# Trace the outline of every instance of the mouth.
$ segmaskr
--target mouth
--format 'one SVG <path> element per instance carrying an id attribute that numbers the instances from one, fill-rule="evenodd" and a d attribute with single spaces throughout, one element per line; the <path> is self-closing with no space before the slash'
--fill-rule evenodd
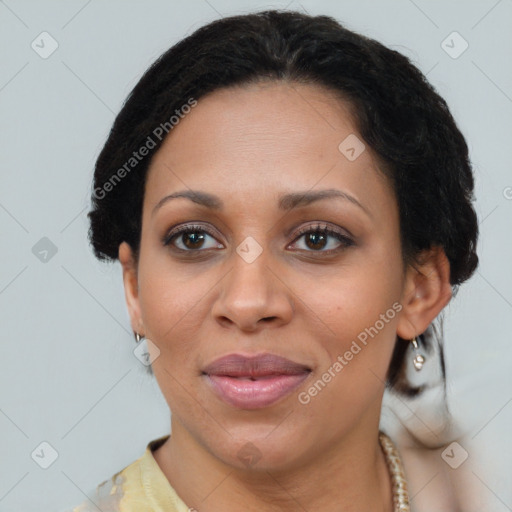
<path id="1" fill-rule="evenodd" d="M 237 354 L 231 354 L 213 361 L 202 370 L 202 374 L 216 395 L 231 406 L 243 409 L 258 409 L 270 406 L 288 395 L 306 379 L 312 371 L 310 367 L 273 354 L 266 354 L 249 357 Z"/>

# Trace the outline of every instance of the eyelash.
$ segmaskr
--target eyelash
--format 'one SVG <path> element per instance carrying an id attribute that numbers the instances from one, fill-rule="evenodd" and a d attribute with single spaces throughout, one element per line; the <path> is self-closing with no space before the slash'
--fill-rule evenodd
<path id="1" fill-rule="evenodd" d="M 341 246 L 327 251 L 321 250 L 308 250 L 304 252 L 319 253 L 326 255 L 330 255 L 341 251 L 353 245 L 354 241 L 347 236 L 325 225 L 319 224 L 315 226 L 308 226 L 300 230 L 297 234 L 292 243 L 297 242 L 303 235 L 311 233 L 334 237 L 341 242 Z M 211 229 L 206 226 L 192 225 L 182 225 L 166 234 L 162 241 L 164 246 L 170 245 L 174 239 L 180 235 L 194 233 L 205 233 L 209 235 L 213 238 L 216 238 L 216 234 Z M 208 249 L 187 250 L 173 247 L 173 249 L 182 253 L 197 253 L 207 251 Z"/>
<path id="2" fill-rule="evenodd" d="M 330 236 L 337 239 L 342 244 L 338 248 L 325 251 L 321 250 L 317 251 L 311 250 L 305 252 L 321 253 L 328 255 L 339 252 L 345 249 L 350 246 L 354 245 L 354 241 L 346 235 L 327 226 L 319 224 L 315 226 L 308 226 L 301 229 L 297 234 L 293 242 L 297 241 L 305 234 L 311 233 L 318 234 L 326 236 Z"/>

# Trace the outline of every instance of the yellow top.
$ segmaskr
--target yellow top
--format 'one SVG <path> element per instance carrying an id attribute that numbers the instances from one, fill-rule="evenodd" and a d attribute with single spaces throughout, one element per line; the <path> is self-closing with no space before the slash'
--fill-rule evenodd
<path id="1" fill-rule="evenodd" d="M 190 508 L 183 502 L 172 487 L 156 461 L 152 452 L 167 440 L 170 435 L 166 435 L 149 442 L 143 455 L 107 480 L 98 485 L 95 492 L 91 499 L 74 508 L 71 512 L 96 512 L 100 510 L 107 512 L 190 512 Z"/>

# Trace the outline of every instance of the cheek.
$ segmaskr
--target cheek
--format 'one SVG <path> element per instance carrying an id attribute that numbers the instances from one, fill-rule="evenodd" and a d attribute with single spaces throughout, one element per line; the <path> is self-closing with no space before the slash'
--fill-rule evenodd
<path id="1" fill-rule="evenodd" d="M 191 386 L 196 378 L 196 358 L 199 351 L 201 320 L 198 316 L 208 314 L 204 310 L 206 302 L 205 294 L 210 287 L 203 288 L 197 280 L 182 281 L 176 278 L 177 273 L 169 271 L 159 272 L 153 267 L 141 280 L 141 289 L 139 293 L 142 314 L 148 338 L 155 343 L 159 351 L 158 357 L 151 363 L 155 378 L 170 409 L 176 412 L 178 417 L 186 416 L 191 413 Z M 204 412 L 199 408 L 193 414 L 199 418 Z"/>
<path id="2" fill-rule="evenodd" d="M 171 365 L 174 369 L 179 368 L 181 364 L 187 357 L 189 361 L 195 344 L 199 339 L 198 332 L 202 324 L 197 315 L 206 314 L 203 310 L 207 299 L 206 295 L 211 286 L 199 279 L 180 279 L 180 274 L 169 268 L 159 270 L 154 266 L 140 272 L 140 285 L 139 296 L 141 311 L 148 337 L 154 341 L 160 350 L 160 364 Z"/>
<path id="3" fill-rule="evenodd" d="M 328 335 L 312 335 L 317 342 L 317 347 L 322 347 L 323 356 L 314 378 L 299 398 L 300 404 L 305 404 L 315 416 L 330 415 L 340 419 L 339 426 L 353 423 L 381 397 L 385 386 L 387 374 L 396 338 L 396 323 L 401 306 L 397 301 L 393 301 L 392 294 L 371 284 L 366 287 L 361 285 L 335 290 L 318 297 L 318 313 L 329 327 Z"/>
<path id="4" fill-rule="evenodd" d="M 386 313 L 400 297 L 401 281 L 398 264 L 389 259 L 387 265 L 377 261 L 340 267 L 339 271 L 321 279 L 304 280 L 300 291 L 312 313 L 322 320 L 330 337 L 346 342 L 357 337 L 363 331 L 376 323 L 382 315 L 386 315 L 386 320 L 393 320 L 396 315 L 396 307 L 390 311 L 387 316 Z M 379 330 L 385 330 L 379 321 Z M 387 327 L 391 322 L 386 322 Z"/>
<path id="5" fill-rule="evenodd" d="M 401 286 L 401 264 L 396 254 L 391 254 L 383 249 L 379 252 L 375 251 L 370 257 L 360 258 L 358 263 L 341 267 L 337 273 L 329 278 L 303 283 L 302 293 L 306 293 L 310 319 L 319 318 L 322 322 L 314 322 L 321 327 L 321 331 L 310 332 L 312 338 L 317 340 L 318 346 L 322 346 L 325 355 L 320 372 L 320 377 L 331 368 L 330 373 L 337 375 L 328 387 L 338 390 L 348 402 L 364 399 L 365 390 L 371 395 L 384 385 L 389 364 L 396 339 L 396 326 L 402 306 L 399 302 Z M 337 360 L 339 364 L 335 368 L 331 367 Z M 329 374 L 325 378 L 329 380 Z"/>

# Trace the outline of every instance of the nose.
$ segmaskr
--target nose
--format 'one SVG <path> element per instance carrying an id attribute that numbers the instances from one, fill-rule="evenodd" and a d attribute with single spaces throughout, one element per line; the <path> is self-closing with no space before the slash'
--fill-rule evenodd
<path id="1" fill-rule="evenodd" d="M 290 285 L 284 281 L 283 272 L 265 256 L 265 250 L 259 257 L 250 263 L 246 261 L 235 252 L 233 254 L 233 264 L 231 268 L 219 284 L 221 290 L 212 308 L 212 313 L 215 319 L 221 326 L 230 328 L 235 326 L 244 331 L 253 332 L 266 327 L 278 327 L 290 322 L 293 316 L 294 308 L 294 300 Z"/>

